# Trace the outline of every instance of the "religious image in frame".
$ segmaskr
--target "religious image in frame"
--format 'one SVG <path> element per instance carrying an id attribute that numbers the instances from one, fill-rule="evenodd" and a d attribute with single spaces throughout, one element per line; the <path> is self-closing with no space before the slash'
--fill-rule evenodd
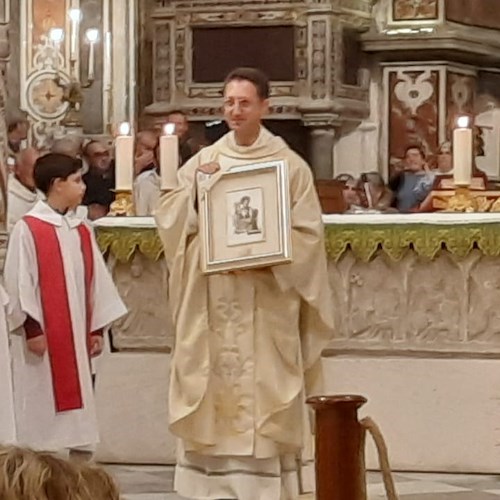
<path id="1" fill-rule="evenodd" d="M 227 238 L 227 245 L 232 246 L 253 243 L 264 240 L 263 219 L 263 213 L 264 209 L 263 202 L 262 189 L 257 187 L 249 189 L 233 191 L 226 193 L 227 207 L 227 228 L 226 232 Z"/>
<path id="2" fill-rule="evenodd" d="M 291 262 L 291 232 L 288 175 L 288 167 L 285 161 L 274 161 L 233 167 L 211 176 L 202 175 L 198 177 L 198 191 L 200 234 L 202 249 L 201 264 L 202 270 L 205 274 L 276 265 Z"/>

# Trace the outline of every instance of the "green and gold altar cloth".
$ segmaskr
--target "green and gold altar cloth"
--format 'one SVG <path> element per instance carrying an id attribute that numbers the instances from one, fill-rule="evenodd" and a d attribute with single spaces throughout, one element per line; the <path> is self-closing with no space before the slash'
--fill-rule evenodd
<path id="1" fill-rule="evenodd" d="M 395 215 L 357 214 L 355 215 L 336 215 L 324 216 L 326 250 L 330 259 L 337 262 L 345 252 L 351 251 L 357 259 L 367 262 L 378 252 L 382 252 L 395 261 L 401 260 L 409 250 L 424 258 L 434 259 L 440 251 L 444 250 L 458 257 L 465 257 L 475 248 L 479 249 L 484 255 L 493 257 L 500 256 L 500 214 L 455 214 Z M 98 243 L 103 253 L 112 254 L 118 261 L 127 262 L 137 250 L 150 259 L 157 260 L 162 256 L 162 247 L 153 219 L 145 217 L 115 218 L 110 217 L 96 222 L 96 234 Z"/>

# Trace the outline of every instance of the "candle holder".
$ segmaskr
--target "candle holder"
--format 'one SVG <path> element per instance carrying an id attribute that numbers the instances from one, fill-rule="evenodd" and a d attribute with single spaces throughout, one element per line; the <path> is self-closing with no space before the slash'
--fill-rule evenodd
<path id="1" fill-rule="evenodd" d="M 135 214 L 132 191 L 130 190 L 113 190 L 116 194 L 115 200 L 112 202 L 108 216 L 134 216 Z"/>
<path id="2" fill-rule="evenodd" d="M 468 185 L 460 185 L 456 187 L 455 192 L 448 200 L 447 205 L 444 211 L 451 212 L 465 212 L 469 213 L 483 211 L 488 211 L 486 210 L 482 210 L 481 201 L 477 198 L 473 196 L 470 189 Z"/>
<path id="3" fill-rule="evenodd" d="M 64 117 L 61 122 L 63 126 L 77 128 L 82 127 L 80 109 L 84 99 L 82 90 L 92 87 L 94 80 L 88 80 L 84 85 L 75 78 L 73 76 L 68 83 L 63 83 L 59 75 L 58 75 L 53 79 L 56 85 L 63 90 L 62 102 L 68 102 L 68 107 Z"/>
<path id="4" fill-rule="evenodd" d="M 84 82 L 79 79 L 77 63 L 79 51 L 78 48 L 78 36 L 79 24 L 81 20 L 81 13 L 80 9 L 70 9 L 69 14 L 71 21 L 69 65 L 69 82 L 64 82 L 61 77 L 59 60 L 61 43 L 64 38 L 64 30 L 61 28 L 52 28 L 49 33 L 49 37 L 53 45 L 55 67 L 56 75 L 53 80 L 56 85 L 63 90 L 62 102 L 67 102 L 68 106 L 64 117 L 61 122 L 63 126 L 74 128 L 82 128 L 80 111 L 84 98 L 82 90 L 90 88 L 93 84 L 95 79 L 94 73 L 95 59 L 95 45 L 99 38 L 99 31 L 94 28 L 88 29 L 85 36 L 89 44 L 88 67 L 88 73 L 87 80 Z"/>

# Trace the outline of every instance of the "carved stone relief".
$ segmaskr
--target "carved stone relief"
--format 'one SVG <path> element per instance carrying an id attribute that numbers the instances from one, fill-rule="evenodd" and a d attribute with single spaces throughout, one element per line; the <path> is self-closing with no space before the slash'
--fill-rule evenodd
<path id="1" fill-rule="evenodd" d="M 345 350 L 365 351 L 404 352 L 410 355 L 415 352 L 500 354 L 500 259 L 485 256 L 476 249 L 464 258 L 456 257 L 444 250 L 432 261 L 419 256 L 411 250 L 399 261 L 392 260 L 384 253 L 379 253 L 368 263 L 360 260 L 349 250 L 336 262 L 330 260 L 328 264 L 329 279 L 333 290 L 332 307 L 335 317 L 335 332 L 330 348 L 337 352 Z M 173 328 L 168 308 L 167 283 L 167 271 L 163 260 L 152 261 L 137 252 L 128 264 L 109 263 L 116 284 L 129 310 L 129 314 L 112 326 L 114 346 L 120 350 L 166 350 L 173 345 Z"/>
<path id="2" fill-rule="evenodd" d="M 312 62 L 311 87 L 311 97 L 314 99 L 325 99 L 327 96 L 327 67 L 325 46 L 327 45 L 327 30 L 328 28 L 326 20 L 313 20 L 311 24 L 312 38 L 311 54 Z"/>
<path id="3" fill-rule="evenodd" d="M 422 258 L 410 251 L 400 262 L 391 261 L 385 254 L 378 254 L 370 263 L 360 263 L 349 250 L 338 263 L 329 262 L 329 274 L 334 292 L 333 303 L 337 326 L 331 348 L 335 350 L 369 350 L 396 351 L 489 353 L 500 353 L 500 313 L 497 306 L 500 300 L 500 260 L 486 257 L 478 251 L 474 251 L 464 258 L 455 258 L 444 250 L 433 262 Z"/>
<path id="4" fill-rule="evenodd" d="M 140 253 L 136 253 L 130 262 L 125 264 L 109 261 L 108 264 L 112 271 L 115 284 L 129 311 L 127 315 L 113 324 L 112 333 L 114 347 L 120 350 L 141 348 L 151 350 L 164 350 L 172 347 L 173 332 L 171 316 L 167 305 L 167 281 L 168 273 L 163 259 L 157 262 L 146 258 Z"/>

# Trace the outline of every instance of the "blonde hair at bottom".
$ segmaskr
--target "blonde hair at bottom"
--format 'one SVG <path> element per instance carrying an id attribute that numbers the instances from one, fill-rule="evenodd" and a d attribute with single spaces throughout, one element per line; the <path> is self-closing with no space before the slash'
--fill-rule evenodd
<path id="1" fill-rule="evenodd" d="M 0 499 L 5 500 L 119 500 L 118 490 L 113 480 L 102 468 L 89 464 L 79 464 L 68 461 L 49 453 L 37 452 L 30 449 L 11 446 L 7 447 L 0 446 Z"/>

